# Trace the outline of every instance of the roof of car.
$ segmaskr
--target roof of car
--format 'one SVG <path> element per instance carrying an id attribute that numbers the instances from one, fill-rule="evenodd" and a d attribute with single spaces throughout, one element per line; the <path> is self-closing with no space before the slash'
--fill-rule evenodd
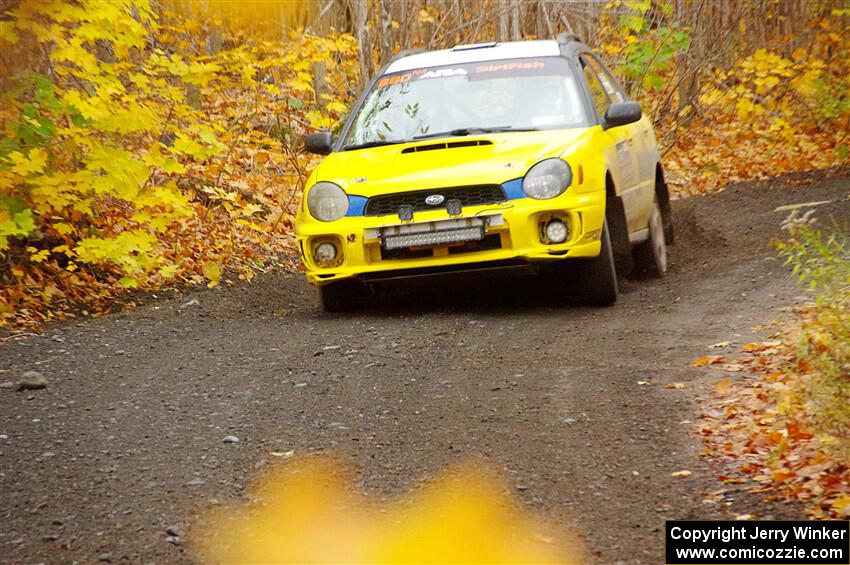
<path id="1" fill-rule="evenodd" d="M 416 69 L 495 60 L 556 56 L 560 55 L 560 43 L 555 40 L 534 40 L 532 41 L 522 41 L 498 43 L 485 43 L 470 45 L 460 45 L 450 49 L 435 51 L 423 52 L 400 57 L 390 63 L 386 69 L 385 74 Z"/>

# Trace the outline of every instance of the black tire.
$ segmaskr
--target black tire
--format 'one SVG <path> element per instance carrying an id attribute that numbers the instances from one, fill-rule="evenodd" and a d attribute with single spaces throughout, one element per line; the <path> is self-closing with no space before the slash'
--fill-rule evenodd
<path id="1" fill-rule="evenodd" d="M 600 255 L 594 259 L 582 261 L 579 265 L 579 273 L 578 284 L 584 300 L 588 305 L 603 306 L 611 304 L 617 300 L 619 291 L 615 264 L 609 231 L 606 220 L 603 226 L 601 238 L 602 245 Z"/>
<path id="2" fill-rule="evenodd" d="M 647 240 L 637 245 L 634 249 L 634 263 L 636 273 L 643 274 L 658 278 L 663 277 L 667 270 L 668 264 L 668 259 L 666 237 L 666 228 L 661 208 L 656 195 L 653 200 L 653 206 L 649 222 L 649 236 Z"/>
<path id="3" fill-rule="evenodd" d="M 613 192 L 613 185 L 606 193 L 606 218 L 614 259 L 616 271 L 619 275 L 629 275 L 633 269 L 633 258 L 626 217 L 622 199 Z"/>
<path id="4" fill-rule="evenodd" d="M 664 224 L 664 229 L 666 244 L 669 246 L 674 244 L 674 226 L 673 222 L 672 209 L 669 196 L 669 191 L 663 176 L 663 171 L 659 164 L 656 174 L 656 184 L 655 191 Z"/>
<path id="5" fill-rule="evenodd" d="M 358 281 L 350 280 L 344 280 L 324 285 L 319 288 L 322 307 L 325 312 L 339 312 L 360 309 L 367 298 L 364 285 Z"/>

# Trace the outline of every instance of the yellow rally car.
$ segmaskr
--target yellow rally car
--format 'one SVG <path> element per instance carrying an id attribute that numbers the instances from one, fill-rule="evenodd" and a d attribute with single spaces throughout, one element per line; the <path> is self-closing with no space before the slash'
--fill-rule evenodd
<path id="1" fill-rule="evenodd" d="M 332 311 L 359 305 L 364 293 L 390 279 L 521 266 L 533 268 L 546 278 L 556 296 L 580 293 L 587 302 L 600 305 L 614 302 L 618 294 L 617 276 L 635 269 L 661 276 L 667 269 L 667 246 L 673 235 L 669 201 L 652 124 L 593 53 L 574 36 L 562 35 L 556 40 L 461 45 L 447 50 L 398 55 L 373 79 L 335 139 L 326 131 L 307 136 L 306 149 L 327 156 L 311 174 L 296 219 L 297 243 L 309 282 L 320 287 L 324 309 Z"/>

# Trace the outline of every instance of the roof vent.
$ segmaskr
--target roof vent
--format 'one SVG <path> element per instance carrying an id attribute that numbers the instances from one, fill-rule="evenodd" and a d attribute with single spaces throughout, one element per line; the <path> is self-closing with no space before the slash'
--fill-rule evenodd
<path id="1" fill-rule="evenodd" d="M 481 43 L 462 45 L 457 45 L 450 50 L 454 52 L 460 51 L 464 51 L 494 47 L 499 43 L 495 42 L 485 42 Z"/>
<path id="2" fill-rule="evenodd" d="M 401 153 L 411 153 L 443 149 L 468 147 L 492 145 L 493 143 L 488 140 L 463 140 L 465 141 L 447 142 L 438 143 L 409 147 L 402 150 Z"/>

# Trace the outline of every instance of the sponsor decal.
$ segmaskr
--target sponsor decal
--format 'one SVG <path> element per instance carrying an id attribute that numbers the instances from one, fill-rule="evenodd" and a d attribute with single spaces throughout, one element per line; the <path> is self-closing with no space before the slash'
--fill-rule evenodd
<path id="1" fill-rule="evenodd" d="M 524 62 L 516 62 L 492 64 L 478 65 L 475 68 L 475 73 L 498 72 L 517 70 L 524 70 L 541 69 L 545 68 L 545 63 L 541 61 Z"/>
<path id="2" fill-rule="evenodd" d="M 461 68 L 457 68 L 455 69 L 441 69 L 431 70 L 424 73 L 417 78 L 421 79 L 440 78 L 444 77 L 461 76 L 469 74 L 465 69 Z"/>
<path id="3" fill-rule="evenodd" d="M 470 63 L 461 67 L 443 68 L 423 68 L 385 76 L 380 78 L 377 83 L 377 88 L 382 88 L 397 84 L 407 83 L 413 80 L 422 80 L 471 75 L 475 76 L 490 73 L 505 73 L 510 74 L 517 72 L 541 70 L 547 68 L 546 62 L 542 60 L 515 60 L 511 61 L 476 63 Z"/>

